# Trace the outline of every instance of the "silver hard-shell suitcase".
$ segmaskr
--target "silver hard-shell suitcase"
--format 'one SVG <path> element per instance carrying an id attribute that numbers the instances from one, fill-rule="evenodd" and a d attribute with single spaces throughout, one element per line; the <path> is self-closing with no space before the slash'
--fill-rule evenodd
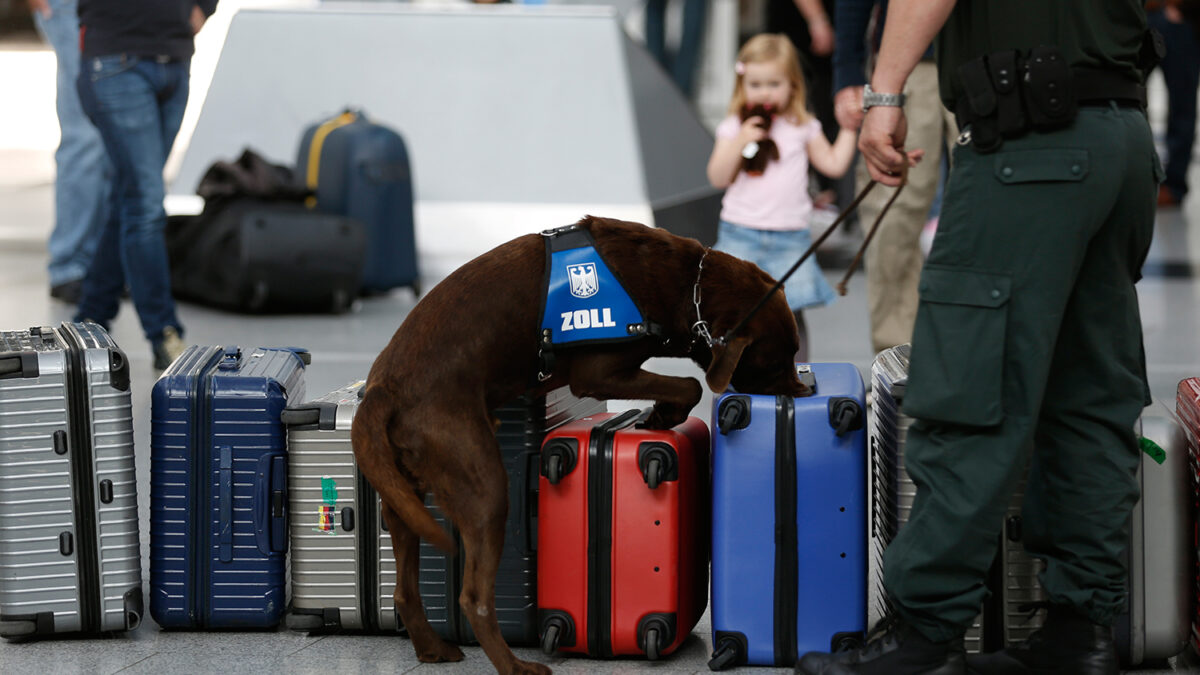
<path id="1" fill-rule="evenodd" d="M 24 331 L 0 331 L 0 635 L 10 638 L 73 632 L 95 633 L 135 629 L 143 613 L 129 371 L 126 357 L 101 327 L 92 323 L 63 323 L 59 328 L 37 327 Z"/>
<path id="2" fill-rule="evenodd" d="M 883 588 L 883 552 L 899 530 L 908 520 L 917 490 L 905 469 L 904 450 L 908 430 L 914 420 L 901 412 L 908 373 L 910 346 L 905 344 L 879 352 L 872 365 L 872 404 L 868 420 L 870 470 L 868 480 L 868 502 L 871 508 L 869 539 L 868 623 L 872 625 L 893 611 Z M 1010 501 L 999 552 L 1001 564 L 995 570 L 1000 578 L 992 580 L 993 594 L 965 636 L 965 647 L 970 654 L 993 650 L 1024 639 L 1041 625 L 1041 615 L 1030 615 L 1029 605 L 1043 600 L 1044 596 L 1036 580 L 1042 564 L 1026 554 L 1021 544 L 1020 509 L 1024 487 L 1022 479 Z M 997 630 L 984 631 L 985 624 L 997 626 Z"/>
<path id="3" fill-rule="evenodd" d="M 292 602 L 285 624 L 294 631 L 349 630 L 386 633 L 403 628 L 394 610 L 395 563 L 379 497 L 356 468 L 349 434 L 364 384 L 360 380 L 316 400 L 284 410 L 283 420 L 289 429 L 289 490 Z M 457 556 L 451 558 L 422 542 L 420 582 L 422 598 L 431 626 L 444 638 L 464 643 L 473 637 L 457 606 Z M 537 426 L 545 431 L 604 407 L 604 403 L 590 399 L 577 399 L 563 389 L 548 393 L 545 398 L 523 407 L 538 410 Z M 515 570 L 514 597 L 529 597 L 529 614 L 535 617 L 536 585 L 531 576 L 521 574 L 521 562 L 505 565 L 501 568 Z M 500 436 L 511 426 L 502 408 Z M 498 580 L 498 614 L 506 605 Z M 501 440 L 501 445 L 524 445 L 522 439 Z M 534 453 L 540 446 L 540 437 L 531 447 Z M 440 512 L 433 508 L 434 517 L 441 523 Z M 518 598 L 513 607 L 526 604 Z"/>
<path id="4" fill-rule="evenodd" d="M 1123 665 L 1133 666 L 1178 655 L 1186 647 L 1191 627 L 1192 610 L 1188 592 L 1194 581 L 1188 578 L 1192 573 L 1191 540 L 1194 524 L 1189 520 L 1190 488 L 1187 441 L 1178 420 L 1170 410 L 1159 403 L 1144 411 L 1140 423 L 1140 435 L 1153 442 L 1142 455 L 1137 477 L 1142 495 L 1132 511 L 1129 555 L 1129 595 L 1127 613 L 1118 618 L 1116 626 L 1117 646 Z"/>
<path id="5" fill-rule="evenodd" d="M 401 628 L 392 604 L 396 577 L 390 537 L 383 523 L 379 499 L 356 468 L 350 436 L 351 426 L 364 382 L 359 381 L 305 404 L 284 410 L 281 418 L 288 427 L 288 493 L 290 518 L 289 529 L 291 552 L 291 605 L 285 620 L 290 629 L 304 631 L 347 629 L 371 632 L 392 632 Z"/>

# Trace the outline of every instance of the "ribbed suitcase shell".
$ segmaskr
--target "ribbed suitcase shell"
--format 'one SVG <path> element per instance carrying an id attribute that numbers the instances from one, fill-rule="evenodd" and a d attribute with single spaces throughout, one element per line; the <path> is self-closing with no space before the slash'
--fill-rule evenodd
<path id="1" fill-rule="evenodd" d="M 291 629 L 310 631 L 342 629 L 387 632 L 401 628 L 392 606 L 396 575 L 390 537 L 381 516 L 378 495 L 356 469 L 349 433 L 363 383 L 358 382 L 283 412 L 289 427 L 289 493 L 291 501 L 292 605 L 287 621 Z M 536 642 L 536 539 L 536 520 L 528 508 L 536 498 L 536 465 L 529 484 L 526 467 L 535 461 L 545 432 L 575 418 L 604 408 L 603 402 L 572 397 L 564 388 L 532 401 L 523 399 L 495 411 L 500 424 L 496 434 L 510 477 L 510 518 L 496 586 L 497 613 L 503 636 L 511 644 Z M 462 555 L 450 557 L 422 541 L 420 552 L 420 586 L 422 599 L 430 624 L 441 637 L 460 643 L 474 642 L 474 635 L 457 602 L 461 591 Z M 322 524 L 321 511 L 326 504 L 323 487 L 331 489 L 333 521 Z M 429 500 L 435 519 L 454 532 L 452 527 Z M 378 590 L 373 594 L 363 592 L 366 585 Z"/>
<path id="2" fill-rule="evenodd" d="M 1156 404 L 1144 412 L 1140 420 L 1140 433 L 1166 451 L 1161 463 L 1142 452 L 1137 478 L 1142 495 L 1132 511 L 1129 554 L 1129 596 L 1127 612 L 1116 623 L 1117 648 L 1123 664 L 1130 667 L 1175 656 L 1186 647 L 1194 613 L 1188 595 L 1194 573 L 1192 552 L 1194 524 L 1190 510 L 1191 496 L 1187 442 L 1184 430 L 1168 408 Z M 1190 381 L 1184 380 L 1179 386 L 1177 399 L 1186 398 Z M 1178 420 L 1187 420 L 1181 409 Z"/>
<path id="3" fill-rule="evenodd" d="M 288 481 L 291 559 L 291 606 L 286 620 L 289 629 L 311 631 L 340 628 L 373 632 L 393 632 L 400 628 L 393 606 L 396 572 L 390 537 L 382 520 L 378 496 L 356 469 L 350 434 L 363 383 L 358 381 L 314 400 L 287 408 L 283 414 L 289 437 Z"/>
<path id="4" fill-rule="evenodd" d="M 367 247 L 361 285 L 364 290 L 377 292 L 400 286 L 410 286 L 419 292 L 414 225 L 414 202 L 411 171 L 406 145 L 399 134 L 386 126 L 372 121 L 358 110 L 353 120 L 335 127 L 322 137 L 315 158 L 312 152 L 314 140 L 324 122 L 306 128 L 301 140 L 297 164 L 302 176 L 310 173 L 314 159 L 317 165 L 316 196 L 317 210 L 355 218 L 367 227 Z"/>
<path id="5" fill-rule="evenodd" d="M 40 327 L 25 331 L 0 333 L 0 636 L 15 637 L 53 633 L 133 630 L 139 625 L 143 610 L 129 372 L 125 355 L 99 325 L 63 323 L 60 328 Z"/>
<path id="6" fill-rule="evenodd" d="M 914 420 L 901 412 L 907 380 L 910 347 L 906 344 L 880 352 L 873 361 L 871 374 L 873 399 L 868 418 L 868 450 L 870 458 L 870 476 L 868 486 L 868 501 L 871 513 L 869 544 L 868 626 L 873 626 L 893 610 L 883 588 L 883 552 L 901 527 L 908 521 L 916 491 L 904 465 L 904 449 L 908 430 Z M 983 648 L 982 613 L 965 635 L 965 646 L 968 653 L 979 653 Z"/>
<path id="7" fill-rule="evenodd" d="M 542 476 L 539 487 L 538 612 L 543 650 L 583 653 L 596 657 L 644 654 L 652 659 L 673 652 L 687 638 L 707 605 L 709 432 L 702 420 L 692 417 L 670 431 L 633 428 L 645 413 L 634 409 L 620 414 L 598 414 L 561 427 L 548 436 L 542 448 Z M 651 466 L 651 458 L 673 455 L 676 469 L 651 489 L 641 466 Z M 561 462 L 557 484 L 550 481 L 550 462 Z"/>
<path id="8" fill-rule="evenodd" d="M 1192 635 L 1193 648 L 1200 652 L 1200 378 L 1187 378 L 1179 383 L 1177 388 L 1176 409 L 1178 421 L 1183 432 L 1187 448 L 1188 460 L 1186 470 L 1189 475 L 1191 494 L 1189 507 L 1191 522 L 1191 550 L 1190 555 L 1193 562 L 1193 568 L 1190 573 L 1194 580 L 1193 587 L 1191 591 Z"/>
<path id="9" fill-rule="evenodd" d="M 276 626 L 286 609 L 286 433 L 279 416 L 290 402 L 303 400 L 306 353 L 290 349 L 258 349 L 246 354 L 236 347 L 191 346 L 158 379 L 152 393 L 151 466 L 151 615 L 163 628 L 251 628 Z"/>
<path id="10" fill-rule="evenodd" d="M 864 382 L 853 364 L 798 364 L 803 379 L 815 378 L 815 394 L 801 398 L 724 394 L 714 401 L 713 463 L 712 616 L 714 656 L 709 666 L 715 669 L 739 665 L 794 665 L 798 655 L 810 651 L 826 651 L 861 639 L 866 628 L 867 540 Z M 839 436 L 832 425 L 831 409 L 847 408 L 858 420 Z M 749 416 L 732 417 L 727 412 L 740 398 Z"/>

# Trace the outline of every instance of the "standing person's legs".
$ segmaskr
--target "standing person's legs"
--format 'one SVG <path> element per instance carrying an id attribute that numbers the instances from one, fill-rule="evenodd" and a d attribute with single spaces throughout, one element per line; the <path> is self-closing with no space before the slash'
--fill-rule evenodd
<path id="1" fill-rule="evenodd" d="M 918 301 L 917 286 L 924 259 L 920 246 L 920 237 L 937 190 L 940 174 L 944 139 L 955 134 L 953 129 L 947 130 L 938 88 L 936 64 L 922 61 L 914 70 L 906 86 L 908 97 L 904 110 L 909 123 L 906 147 L 926 150 L 924 159 L 909 170 L 907 183 L 882 222 L 865 254 L 865 267 L 867 275 L 867 295 L 872 345 L 875 352 L 911 341 Z M 858 206 L 859 219 L 864 231 L 871 226 L 896 189 L 877 184 Z M 859 161 L 856 185 L 860 191 L 870 181 L 864 162 Z"/>
<path id="2" fill-rule="evenodd" d="M 885 583 L 902 617 L 932 641 L 960 637 L 977 613 L 987 592 L 984 581 L 993 559 L 1006 505 L 1030 454 L 1064 316 L 1088 265 L 1091 243 L 1120 209 L 1132 163 L 1149 170 L 1152 151 L 1130 146 L 1123 110 L 1084 108 L 1071 129 L 1006 141 L 998 152 L 983 155 L 968 147 L 957 151 L 937 236 L 922 277 L 905 410 L 919 421 L 909 431 L 905 461 L 918 492 L 909 521 L 885 554 Z M 1090 393 L 1116 400 L 1141 398 L 1143 389 L 1126 390 L 1124 380 L 1099 382 Z"/>
<path id="3" fill-rule="evenodd" d="M 645 14 L 644 20 L 645 42 L 647 49 L 651 54 L 665 69 L 670 69 L 665 46 L 666 0 L 647 0 L 644 8 Z"/>
<path id="4" fill-rule="evenodd" d="M 1165 18 L 1161 10 L 1148 15 L 1151 26 L 1160 31 L 1164 36 L 1167 52 L 1160 66 L 1168 93 L 1168 108 L 1166 138 L 1167 157 L 1165 186 L 1177 202 L 1182 201 L 1188 191 L 1186 174 L 1192 160 L 1197 118 L 1197 89 L 1200 84 L 1200 40 L 1190 23 L 1172 23 Z"/>
<path id="5" fill-rule="evenodd" d="M 687 97 L 691 95 L 700 48 L 703 41 L 708 0 L 684 0 L 681 36 L 679 46 L 671 67 L 673 79 Z"/>
<path id="6" fill-rule="evenodd" d="M 163 169 L 170 143 L 178 129 L 187 95 L 187 63 L 162 64 L 149 60 L 110 56 L 90 60 L 90 65 L 81 76 L 80 94 L 102 135 L 118 176 L 116 199 L 119 218 L 121 264 L 146 337 L 156 344 L 161 341 L 166 327 L 178 330 L 179 326 L 170 292 L 169 272 L 163 231 L 165 227 Z M 93 290 L 85 288 L 85 297 Z"/>
<path id="7" fill-rule="evenodd" d="M 1052 603 L 1069 606 L 1096 623 L 1110 626 L 1124 605 L 1127 571 L 1121 557 L 1129 542 L 1129 514 L 1139 496 L 1135 475 L 1140 458 L 1133 427 L 1149 397 L 1143 356 L 1141 323 L 1135 287 L 1153 234 L 1155 172 L 1151 134 L 1140 113 L 1123 112 L 1131 141 L 1126 182 L 1119 188 L 1120 198 L 1100 231 L 1091 241 L 1076 287 L 1065 312 L 1036 435 L 1035 450 L 1023 509 L 1024 543 L 1027 550 L 1048 563 L 1041 582 Z"/>
<path id="8" fill-rule="evenodd" d="M 55 224 L 48 241 L 49 264 L 48 271 L 52 295 L 67 302 L 78 302 L 79 289 L 74 287 L 87 274 L 102 229 L 108 217 L 111 173 L 101 137 L 84 113 L 76 88 L 80 64 L 78 23 L 75 0 L 48 0 L 52 15 L 48 18 L 35 11 L 35 23 L 55 51 L 57 63 L 56 82 L 56 108 L 62 138 L 55 154 L 56 171 L 55 190 Z"/>

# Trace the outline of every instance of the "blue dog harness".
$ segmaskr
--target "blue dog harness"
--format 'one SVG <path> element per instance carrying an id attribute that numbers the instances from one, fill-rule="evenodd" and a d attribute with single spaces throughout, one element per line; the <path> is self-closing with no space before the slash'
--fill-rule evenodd
<path id="1" fill-rule="evenodd" d="M 554 368 L 553 351 L 557 348 L 625 341 L 661 333 L 656 326 L 646 320 L 643 313 L 601 256 L 590 233 L 576 224 L 543 231 L 546 248 L 545 277 L 539 353 L 541 364 L 538 380 L 548 379 Z"/>

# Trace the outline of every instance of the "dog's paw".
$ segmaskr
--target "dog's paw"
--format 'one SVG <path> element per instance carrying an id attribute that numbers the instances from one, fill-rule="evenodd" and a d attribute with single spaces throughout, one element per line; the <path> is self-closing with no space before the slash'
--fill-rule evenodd
<path id="1" fill-rule="evenodd" d="M 440 640 L 438 644 L 432 645 L 424 649 L 417 650 L 417 656 L 419 661 L 426 663 L 457 662 L 463 660 L 464 655 L 460 648 Z"/>
<path id="2" fill-rule="evenodd" d="M 644 421 L 637 426 L 644 429 L 663 430 L 670 429 L 682 423 L 686 420 L 688 411 L 674 406 L 663 404 L 656 404 L 651 413 Z"/>
<path id="3" fill-rule="evenodd" d="M 543 664 L 518 660 L 514 660 L 513 666 L 508 675 L 549 675 L 553 672 L 549 667 Z"/>

